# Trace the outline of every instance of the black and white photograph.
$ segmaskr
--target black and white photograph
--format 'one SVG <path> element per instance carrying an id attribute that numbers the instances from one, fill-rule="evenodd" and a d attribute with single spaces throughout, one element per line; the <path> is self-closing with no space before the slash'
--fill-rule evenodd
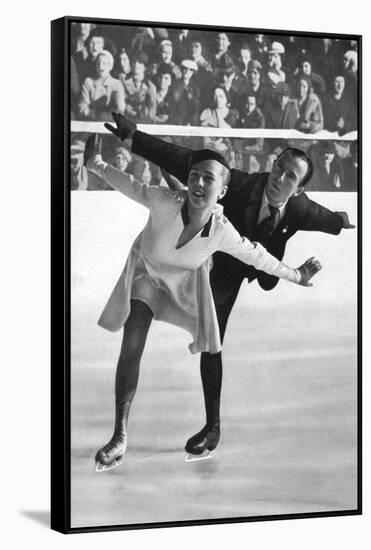
<path id="1" fill-rule="evenodd" d="M 53 374 L 52 431 L 64 425 L 64 438 L 54 438 L 53 477 L 63 463 L 65 474 L 52 484 L 52 529 L 69 532 L 194 525 L 361 514 L 360 400 L 361 380 L 359 319 L 360 211 L 361 200 L 360 91 L 361 37 L 357 34 L 314 33 L 276 29 L 269 30 L 235 27 L 69 17 L 52 22 L 52 61 L 54 133 L 64 139 L 55 148 L 54 163 L 65 170 L 55 182 L 55 217 L 63 212 L 66 280 L 66 294 L 55 300 L 55 313 L 65 299 L 66 316 L 54 328 L 54 356 L 66 370 Z M 66 50 L 55 50 L 62 36 Z"/>

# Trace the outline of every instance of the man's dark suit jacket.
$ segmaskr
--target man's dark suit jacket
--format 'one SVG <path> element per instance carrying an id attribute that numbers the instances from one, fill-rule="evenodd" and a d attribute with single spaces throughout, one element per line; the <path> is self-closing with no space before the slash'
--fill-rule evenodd
<path id="1" fill-rule="evenodd" d="M 298 197 L 293 197 L 288 201 L 283 218 L 275 229 L 266 247 L 269 252 L 281 261 L 283 257 L 287 241 L 299 230 L 310 231 L 318 231 L 336 235 L 340 233 L 342 225 L 342 219 L 336 214 L 324 207 L 309 199 L 306 194 L 302 192 Z M 257 224 L 264 190 L 269 174 L 265 173 L 256 173 L 250 174 L 231 168 L 231 179 L 228 192 L 220 202 L 223 206 L 225 215 L 240 233 L 252 241 L 256 240 Z M 171 144 L 149 135 L 136 130 L 133 137 L 132 151 L 159 166 L 186 184 L 192 155 L 192 149 Z M 265 290 L 272 290 L 278 282 L 278 278 L 267 274 L 243 263 L 229 255 L 219 252 L 213 255 L 213 281 L 226 280 L 232 282 L 242 277 L 246 277 L 250 282 L 257 278 L 259 285 Z"/>

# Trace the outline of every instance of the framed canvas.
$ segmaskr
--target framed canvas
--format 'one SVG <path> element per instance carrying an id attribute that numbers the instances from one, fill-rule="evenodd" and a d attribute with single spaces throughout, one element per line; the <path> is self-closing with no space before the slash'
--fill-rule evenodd
<path id="1" fill-rule="evenodd" d="M 214 27 L 169 23 L 65 17 L 52 22 L 52 521 L 52 528 L 65 533 L 210 524 L 360 514 L 361 510 L 361 182 L 361 36 L 284 30 Z"/>

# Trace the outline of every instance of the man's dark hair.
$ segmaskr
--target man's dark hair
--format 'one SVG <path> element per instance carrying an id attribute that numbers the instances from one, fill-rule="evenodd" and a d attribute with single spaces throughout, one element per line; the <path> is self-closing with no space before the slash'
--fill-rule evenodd
<path id="1" fill-rule="evenodd" d="M 285 149 L 278 155 L 277 160 L 283 156 L 283 154 L 288 153 L 290 154 L 292 158 L 298 158 L 306 162 L 308 168 L 306 173 L 299 185 L 299 186 L 304 187 L 308 182 L 311 178 L 313 174 L 313 163 L 311 159 L 305 151 L 291 147 Z"/>

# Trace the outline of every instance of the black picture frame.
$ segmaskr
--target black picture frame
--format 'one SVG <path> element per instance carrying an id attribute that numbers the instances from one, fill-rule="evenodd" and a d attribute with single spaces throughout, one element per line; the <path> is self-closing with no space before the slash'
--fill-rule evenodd
<path id="1" fill-rule="evenodd" d="M 258 33 L 282 36 L 292 35 L 311 38 L 326 38 L 356 41 L 360 70 L 362 66 L 362 36 L 327 33 L 304 32 L 299 30 L 253 29 L 248 28 L 140 21 L 132 21 L 69 16 L 52 21 L 51 28 L 51 162 L 51 225 L 52 229 L 51 270 L 52 283 L 51 290 L 51 457 L 51 528 L 62 533 L 70 533 L 155 528 L 274 520 L 357 515 L 362 514 L 362 364 L 361 360 L 362 340 L 362 304 L 361 300 L 362 276 L 362 125 L 362 71 L 358 72 L 358 148 L 357 249 L 358 255 L 357 288 L 357 351 L 358 355 L 357 378 L 357 505 L 353 509 L 271 515 L 188 520 L 74 527 L 71 526 L 71 317 L 71 216 L 69 154 L 71 144 L 70 123 L 70 35 L 72 23 L 87 22 L 104 25 L 129 25 L 135 27 L 169 28 L 178 29 L 186 28 L 202 31 L 224 31 L 230 33 Z"/>

